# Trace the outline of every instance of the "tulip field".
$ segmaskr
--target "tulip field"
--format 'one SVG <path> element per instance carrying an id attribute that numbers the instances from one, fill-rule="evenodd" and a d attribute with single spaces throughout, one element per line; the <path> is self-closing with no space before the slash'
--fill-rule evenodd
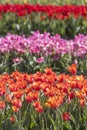
<path id="1" fill-rule="evenodd" d="M 0 130 L 87 130 L 87 0 L 49 0 L 32 0 L 1 0 L 0 3 Z"/>

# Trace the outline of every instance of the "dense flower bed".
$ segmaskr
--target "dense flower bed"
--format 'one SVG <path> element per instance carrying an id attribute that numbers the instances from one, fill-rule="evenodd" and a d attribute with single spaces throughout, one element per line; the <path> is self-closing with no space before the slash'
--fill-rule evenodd
<path id="1" fill-rule="evenodd" d="M 0 73 L 3 73 L 4 71 L 8 72 L 12 72 L 13 70 L 17 69 L 20 71 L 26 71 L 30 73 L 33 73 L 39 70 L 42 71 L 46 67 L 51 67 L 54 69 L 52 70 L 60 71 L 60 72 L 65 70 L 65 69 L 69 64 L 74 63 L 78 64 L 78 69 L 83 73 L 84 71 L 86 75 L 87 69 L 86 61 L 87 59 L 87 36 L 82 34 L 80 34 L 77 36 L 72 40 L 67 40 L 60 37 L 61 36 L 57 34 L 53 36 L 46 32 L 43 34 L 41 34 L 38 30 L 37 32 L 33 32 L 29 37 L 21 36 L 14 34 L 8 34 L 4 37 L 0 37 L 0 64 L 1 68 L 0 69 Z"/>
<path id="2" fill-rule="evenodd" d="M 36 5 L 29 4 L 0 4 L 0 35 L 8 34 L 4 36 L 0 36 L 0 130 L 87 130 L 87 35 L 83 35 L 87 32 L 87 5 L 81 5 L 77 6 L 73 5 L 65 5 L 61 6 L 51 5 L 46 5 L 34 4 Z M 80 35 L 80 32 L 85 33 Z M 23 2 L 27 3 L 27 0 Z M 38 29 L 40 31 L 34 31 Z M 48 34 L 47 29 L 49 32 Z"/>
<path id="3" fill-rule="evenodd" d="M 37 4 L 33 5 L 29 4 L 1 4 L 0 7 L 0 35 L 6 35 L 8 32 L 17 34 L 21 35 L 25 34 L 27 37 L 29 33 L 30 34 L 31 31 L 35 31 L 38 30 L 43 33 L 46 32 L 50 32 L 52 35 L 57 33 L 61 35 L 64 38 L 71 39 L 69 38 L 74 38 L 74 36 L 80 33 L 87 34 L 87 21 L 86 23 L 87 17 L 87 6 L 83 5 L 76 6 L 74 5 L 65 5 L 61 6 L 51 5 L 43 5 Z"/>
<path id="4" fill-rule="evenodd" d="M 72 64 L 72 65 L 68 67 L 68 71 L 72 74 L 74 74 L 72 76 L 68 74 L 62 74 L 58 75 L 54 72 L 53 72 L 51 68 L 46 68 L 43 73 L 39 72 L 32 74 L 23 73 L 16 71 L 11 74 L 6 74 L 0 75 L 0 111 L 1 109 L 0 117 L 1 115 L 0 121 L 1 123 L 0 128 L 4 128 L 4 124 L 8 128 L 12 129 L 13 130 L 16 128 L 19 130 L 24 128 L 29 129 L 33 123 L 32 129 L 45 128 L 50 128 L 50 130 L 53 130 L 55 126 L 55 130 L 68 127 L 68 129 L 70 128 L 75 129 L 77 124 L 78 124 L 78 129 L 76 130 L 81 130 L 82 128 L 86 128 L 87 115 L 86 111 L 87 95 L 87 80 L 85 76 L 81 75 L 76 75 L 77 71 L 77 69 L 76 64 Z M 26 124 L 26 121 L 28 121 L 28 124 Z"/>
<path id="5" fill-rule="evenodd" d="M 14 34 L 8 34 L 4 37 L 0 37 L 0 53 L 11 52 L 11 51 L 15 51 L 19 53 L 25 53 L 26 51 L 32 54 L 41 55 L 45 56 L 43 57 L 48 57 L 50 54 L 50 56 L 54 55 L 55 56 L 59 56 L 57 57 L 58 59 L 60 54 L 60 56 L 68 53 L 72 55 L 72 56 L 77 55 L 75 56 L 81 57 L 87 54 L 87 36 L 82 34 L 80 34 L 77 36 L 72 40 L 68 40 L 61 38 L 59 34 L 57 34 L 53 36 L 46 32 L 42 34 L 38 31 L 32 33 L 29 37 L 21 36 Z"/>
<path id="6" fill-rule="evenodd" d="M 38 13 L 45 13 L 49 18 L 53 17 L 51 18 L 58 19 L 63 19 L 68 18 L 72 15 L 76 18 L 80 17 L 81 16 L 85 18 L 87 18 L 87 6 L 83 5 L 84 6 L 80 5 L 81 6 L 67 5 L 61 6 L 47 5 L 48 6 L 41 5 L 37 4 L 39 5 L 22 4 L 9 4 L 3 5 L 4 4 L 0 5 L 0 14 L 3 15 L 3 13 L 14 13 L 18 16 L 22 16 L 33 13 L 33 12 Z M 43 16 L 44 19 L 46 16 Z"/>

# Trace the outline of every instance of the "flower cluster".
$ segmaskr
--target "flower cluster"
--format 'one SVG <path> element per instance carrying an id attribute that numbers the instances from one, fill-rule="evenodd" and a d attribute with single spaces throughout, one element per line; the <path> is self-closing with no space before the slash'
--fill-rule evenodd
<path id="1" fill-rule="evenodd" d="M 76 75 L 77 69 L 76 70 L 76 65 L 73 64 L 67 68 L 74 75 L 70 76 L 69 74 L 62 74 L 58 75 L 54 72 L 53 72 L 51 68 L 46 68 L 44 73 L 38 72 L 34 74 L 21 73 L 17 71 L 16 71 L 11 74 L 6 74 L 0 75 L 0 100 L 0 109 L 2 110 L 7 106 L 5 105 L 9 106 L 8 109 L 12 109 L 14 112 L 18 112 L 22 107 L 25 101 L 26 102 L 32 105 L 35 109 L 37 112 L 41 113 L 44 111 L 44 107 L 55 109 L 59 107 L 66 102 L 68 104 L 69 102 L 69 105 L 71 101 L 75 99 L 78 99 L 79 104 L 83 107 L 86 103 L 87 93 L 87 80 L 85 76 L 81 75 Z"/>
<path id="2" fill-rule="evenodd" d="M 43 34 L 42 34 L 38 31 L 34 32 L 33 33 L 33 34 L 28 37 L 16 35 L 17 34 L 8 34 L 4 37 L 0 37 L 0 53 L 10 52 L 15 51 L 21 54 L 22 53 L 28 52 L 28 53 L 32 54 L 41 55 L 41 58 L 37 60 L 38 64 L 42 59 L 43 62 L 44 58 L 44 57 L 53 56 L 54 58 L 55 59 L 60 57 L 58 56 L 63 56 L 63 55 L 68 53 L 69 54 L 73 56 L 76 56 L 81 57 L 87 54 L 87 36 L 82 34 L 80 34 L 77 36 L 72 40 L 67 40 L 60 37 L 61 36 L 57 34 L 53 36 L 46 32 Z M 16 60 L 17 62 L 17 59 Z"/>
<path id="3" fill-rule="evenodd" d="M 33 12 L 38 13 L 42 13 L 41 18 L 41 19 L 45 19 L 45 17 L 49 17 L 52 18 L 57 19 L 61 19 L 70 18 L 71 14 L 72 15 L 76 18 L 79 18 L 77 17 L 81 16 L 85 18 L 87 17 L 87 6 L 83 5 L 79 6 L 69 5 L 60 6 L 48 5 L 47 6 L 36 4 L 38 5 L 24 4 L 5 4 L 7 5 L 1 4 L 0 7 L 0 14 L 2 15 L 4 13 L 10 13 L 8 12 L 14 13 L 18 16 L 24 16 L 28 14 L 31 14 Z M 43 15 L 44 12 L 46 15 L 46 16 Z"/>

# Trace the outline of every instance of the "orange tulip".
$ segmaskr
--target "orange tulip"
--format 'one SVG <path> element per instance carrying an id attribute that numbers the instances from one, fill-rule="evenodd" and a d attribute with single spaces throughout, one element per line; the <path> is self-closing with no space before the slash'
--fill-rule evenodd
<path id="1" fill-rule="evenodd" d="M 77 65 L 76 64 L 72 64 L 72 65 L 68 67 L 68 71 L 72 74 L 75 75 L 77 72 Z"/>
<path id="2" fill-rule="evenodd" d="M 13 116 L 12 116 L 10 118 L 10 122 L 11 120 L 14 124 L 15 121 L 15 117 Z"/>
<path id="3" fill-rule="evenodd" d="M 4 101 L 0 101 L 0 109 L 4 109 L 5 107 L 5 102 Z"/>

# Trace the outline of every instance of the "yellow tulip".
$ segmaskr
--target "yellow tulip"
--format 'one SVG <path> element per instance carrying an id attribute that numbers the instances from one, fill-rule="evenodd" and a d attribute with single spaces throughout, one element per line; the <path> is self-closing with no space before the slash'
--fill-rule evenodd
<path id="1" fill-rule="evenodd" d="M 26 0 L 24 0 L 25 5 L 27 3 L 29 2 Z"/>
<path id="2" fill-rule="evenodd" d="M 70 3 L 70 0 L 66 0 L 67 3 Z"/>
<path id="3" fill-rule="evenodd" d="M 6 3 L 9 3 L 10 1 L 11 0 L 6 0 Z"/>
<path id="4" fill-rule="evenodd" d="M 87 0 L 84 1 L 87 3 Z"/>

